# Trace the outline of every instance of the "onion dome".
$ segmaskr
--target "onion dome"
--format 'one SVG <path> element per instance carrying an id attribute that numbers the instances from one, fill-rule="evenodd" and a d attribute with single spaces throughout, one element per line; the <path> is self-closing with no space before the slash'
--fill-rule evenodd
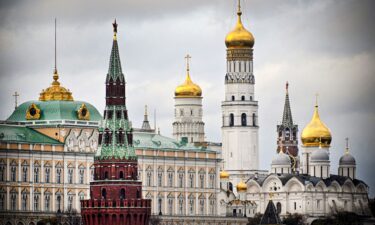
<path id="1" fill-rule="evenodd" d="M 255 40 L 252 34 L 252 33 L 245 29 L 245 28 L 242 23 L 241 18 L 242 13 L 241 10 L 240 6 L 240 2 L 239 0 L 237 16 L 238 14 L 238 19 L 234 29 L 232 31 L 228 33 L 225 39 L 225 43 L 227 48 L 252 48 L 254 45 Z"/>
<path id="2" fill-rule="evenodd" d="M 229 173 L 223 170 L 223 171 L 220 172 L 220 179 L 228 179 L 229 177 Z"/>
<path id="3" fill-rule="evenodd" d="M 241 181 L 237 184 L 236 188 L 238 193 L 239 192 L 246 192 L 247 190 L 247 185 L 242 181 Z"/>
<path id="4" fill-rule="evenodd" d="M 184 83 L 176 87 L 175 92 L 175 97 L 181 98 L 188 97 L 201 97 L 202 93 L 200 86 L 192 82 L 189 71 L 189 58 L 191 58 L 188 54 L 185 58 L 187 59 L 187 71 L 186 78 Z"/>
<path id="5" fill-rule="evenodd" d="M 329 129 L 321 120 L 318 111 L 318 105 L 316 105 L 315 108 L 313 116 L 309 124 L 303 129 L 301 137 L 302 142 L 304 146 L 310 146 L 317 147 L 321 145 L 322 146 L 326 147 L 330 145 L 332 138 L 331 133 Z"/>
<path id="6" fill-rule="evenodd" d="M 347 137 L 347 142 L 345 151 L 344 155 L 340 157 L 339 164 L 340 165 L 356 165 L 356 163 L 355 159 L 349 152 L 348 142 L 348 138 Z"/>
<path id="7" fill-rule="evenodd" d="M 291 161 L 290 157 L 281 150 L 280 149 L 280 153 L 275 156 L 272 161 L 272 165 L 286 165 L 290 166 L 291 165 Z"/>
<path id="8" fill-rule="evenodd" d="M 60 81 L 59 83 L 58 78 L 59 78 L 57 70 L 55 68 L 54 72 L 52 85 L 46 89 L 41 91 L 39 99 L 41 101 L 73 101 L 73 99 L 72 92 L 71 92 L 67 89 L 61 86 L 60 85 Z"/>
<path id="9" fill-rule="evenodd" d="M 320 148 L 316 151 L 314 151 L 311 155 L 311 162 L 318 162 L 325 161 L 329 161 L 329 155 L 327 151 L 324 149 Z"/>

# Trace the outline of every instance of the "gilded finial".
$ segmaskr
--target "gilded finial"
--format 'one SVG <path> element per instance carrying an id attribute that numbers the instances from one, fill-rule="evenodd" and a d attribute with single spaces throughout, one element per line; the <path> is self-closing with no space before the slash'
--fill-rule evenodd
<path id="1" fill-rule="evenodd" d="M 54 66 L 53 79 L 54 80 L 52 84 L 53 85 L 59 85 L 60 83 L 58 81 L 59 75 L 58 77 L 57 66 L 57 30 L 56 32 L 57 28 L 57 20 L 55 17 L 55 33 L 54 31 L 55 36 L 55 40 L 54 45 L 55 49 L 53 50 L 55 50 L 54 59 L 54 64 L 55 62 Z"/>
<path id="2" fill-rule="evenodd" d="M 238 8 L 237 15 L 240 17 L 242 14 L 241 7 L 240 0 L 238 0 Z"/>
<path id="3" fill-rule="evenodd" d="M 188 53 L 185 57 L 186 61 L 186 69 L 188 73 L 189 71 L 189 61 L 191 58 L 191 57 Z"/>
<path id="4" fill-rule="evenodd" d="M 349 154 L 349 138 L 347 138 L 349 137 L 345 138 L 346 142 L 346 145 L 345 154 Z"/>
<path id="5" fill-rule="evenodd" d="M 117 29 L 118 25 L 116 21 L 116 20 L 115 18 L 114 23 L 112 23 L 113 27 L 114 37 L 113 36 L 114 40 L 117 40 Z"/>
<path id="6" fill-rule="evenodd" d="M 318 107 L 318 101 L 319 93 L 316 93 L 316 98 L 315 107 Z"/>

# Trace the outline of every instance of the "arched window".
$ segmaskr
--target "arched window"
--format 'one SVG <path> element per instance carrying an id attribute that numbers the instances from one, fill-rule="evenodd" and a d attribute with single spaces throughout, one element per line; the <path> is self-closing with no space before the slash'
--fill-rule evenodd
<path id="1" fill-rule="evenodd" d="M 247 120 L 246 113 L 242 113 L 241 118 L 241 125 L 243 126 L 247 126 Z"/>
<path id="2" fill-rule="evenodd" d="M 234 94 L 231 98 L 232 101 L 235 101 L 235 97 Z"/>
<path id="3" fill-rule="evenodd" d="M 245 101 L 245 96 L 241 96 L 241 101 Z"/>
<path id="4" fill-rule="evenodd" d="M 230 115 L 229 122 L 229 126 L 234 126 L 234 115 L 232 112 Z"/>
<path id="5" fill-rule="evenodd" d="M 125 199 L 125 190 L 123 187 L 120 192 L 120 199 Z"/>
<path id="6" fill-rule="evenodd" d="M 250 95 L 250 101 L 254 100 L 253 99 L 252 95 L 251 97 Z"/>
<path id="7" fill-rule="evenodd" d="M 286 140 L 290 140 L 290 132 L 289 128 L 286 128 L 285 132 L 285 136 Z"/>
<path id="8" fill-rule="evenodd" d="M 104 187 L 102 190 L 102 198 L 106 199 L 106 189 Z"/>
<path id="9" fill-rule="evenodd" d="M 276 206 L 277 210 L 277 213 L 280 214 L 282 209 L 281 203 L 279 201 Z"/>
<path id="10" fill-rule="evenodd" d="M 254 112 L 252 116 L 253 122 L 253 126 L 256 126 L 256 116 Z"/>
<path id="11" fill-rule="evenodd" d="M 122 179 L 124 178 L 124 175 L 123 171 L 120 171 L 119 178 Z"/>
<path id="12" fill-rule="evenodd" d="M 136 196 L 137 199 L 141 198 L 140 191 L 141 190 L 137 189 Z"/>
<path id="13" fill-rule="evenodd" d="M 108 179 L 108 171 L 105 171 L 105 175 L 104 178 L 107 179 Z"/>
<path id="14" fill-rule="evenodd" d="M 119 144 L 123 144 L 124 142 L 124 133 L 122 128 L 121 127 L 118 131 L 118 142 Z"/>
<path id="15" fill-rule="evenodd" d="M 229 183 L 229 190 L 232 191 L 233 191 L 233 185 L 230 181 Z"/>

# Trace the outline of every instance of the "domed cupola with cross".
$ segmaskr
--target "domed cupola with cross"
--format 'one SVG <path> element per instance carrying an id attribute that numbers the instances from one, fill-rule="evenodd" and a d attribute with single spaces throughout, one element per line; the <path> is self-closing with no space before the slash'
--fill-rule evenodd
<path id="1" fill-rule="evenodd" d="M 345 151 L 343 156 L 341 156 L 339 160 L 338 175 L 343 176 L 349 177 L 352 179 L 356 179 L 356 161 L 354 157 L 350 154 L 349 149 L 349 140 L 350 139 L 346 138 L 346 146 Z"/>
<path id="2" fill-rule="evenodd" d="M 199 85 L 195 84 L 191 79 L 190 74 L 190 66 L 189 61 L 191 57 L 190 55 L 186 55 L 186 77 L 184 83 L 176 87 L 174 96 L 175 102 L 175 119 L 173 123 L 173 135 L 176 140 L 187 143 L 204 142 L 205 137 L 204 126 L 205 125 L 202 119 L 203 115 L 202 104 L 202 91 Z"/>
<path id="3" fill-rule="evenodd" d="M 242 15 L 240 0 L 238 0 L 237 11 L 237 21 L 233 30 L 228 33 L 225 39 L 226 51 L 226 72 L 224 81 L 225 83 L 225 95 L 221 105 L 222 113 L 222 150 L 223 158 L 225 163 L 224 168 L 230 175 L 233 183 L 238 183 L 242 177 L 253 174 L 255 170 L 259 170 L 259 149 L 258 145 L 259 135 L 258 110 L 258 102 L 255 97 L 254 90 L 255 81 L 253 70 L 253 57 L 254 37 L 251 32 L 246 29 L 241 17 Z"/>
<path id="4" fill-rule="evenodd" d="M 313 116 L 310 122 L 306 126 L 303 130 L 301 135 L 302 145 L 301 168 L 301 172 L 305 174 L 312 174 L 311 168 L 312 156 L 314 151 L 318 151 L 321 156 L 324 150 L 329 156 L 329 149 L 332 138 L 331 133 L 329 129 L 322 121 L 319 116 L 317 100 L 316 99 L 316 103 Z M 316 155 L 320 155 L 317 152 Z M 327 160 L 329 165 L 329 159 Z"/>

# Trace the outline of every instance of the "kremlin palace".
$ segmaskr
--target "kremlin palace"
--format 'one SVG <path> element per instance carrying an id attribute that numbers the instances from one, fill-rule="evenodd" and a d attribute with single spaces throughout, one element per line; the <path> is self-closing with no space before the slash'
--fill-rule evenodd
<path id="1" fill-rule="evenodd" d="M 159 217 L 162 224 L 247 224 L 249 217 L 264 213 L 262 220 L 274 210 L 277 221 L 289 214 L 298 213 L 306 217 L 309 224 L 317 219 L 340 212 L 353 212 L 362 216 L 371 216 L 368 204 L 369 186 L 356 176 L 355 149 L 349 149 L 348 139 L 337 169 L 331 167 L 330 145 L 333 135 L 319 114 L 319 105 L 311 106 L 312 119 L 304 128 L 299 139 L 298 126 L 293 120 L 289 92 L 289 84 L 286 83 L 284 108 L 281 124 L 275 125 L 277 137 L 274 156 L 269 168 L 259 169 L 259 137 L 258 102 L 255 93 L 255 76 L 253 62 L 255 38 L 242 21 L 242 11 L 239 1 L 235 27 L 225 36 L 226 54 L 226 71 L 222 71 L 225 90 L 221 104 L 222 121 L 216 121 L 221 124 L 222 141 L 218 143 L 205 140 L 205 125 L 203 118 L 202 100 L 204 92 L 198 84 L 193 82 L 194 74 L 190 74 L 190 55 L 186 56 L 186 71 L 184 81 L 176 85 L 175 92 L 170 94 L 174 99 L 174 112 L 173 133 L 171 137 L 164 136 L 155 127 L 151 128 L 146 105 L 143 123 L 135 127 L 128 116 L 125 88 L 126 81 L 122 69 L 118 45 L 117 22 L 113 22 L 113 34 L 108 33 L 108 41 L 112 40 L 108 73 L 98 74 L 106 83 L 102 88 L 106 90 L 106 96 L 97 100 L 106 102 L 104 113 L 100 113 L 94 106 L 97 102 L 76 101 L 72 92 L 60 83 L 56 64 L 52 76 L 52 83 L 33 100 L 18 105 L 8 118 L 0 121 L 0 225 L 36 225 L 40 222 L 59 216 L 62 224 L 70 224 L 69 215 L 78 215 L 84 224 L 148 224 L 151 215 Z M 345 140 L 345 136 L 335 138 Z"/>

